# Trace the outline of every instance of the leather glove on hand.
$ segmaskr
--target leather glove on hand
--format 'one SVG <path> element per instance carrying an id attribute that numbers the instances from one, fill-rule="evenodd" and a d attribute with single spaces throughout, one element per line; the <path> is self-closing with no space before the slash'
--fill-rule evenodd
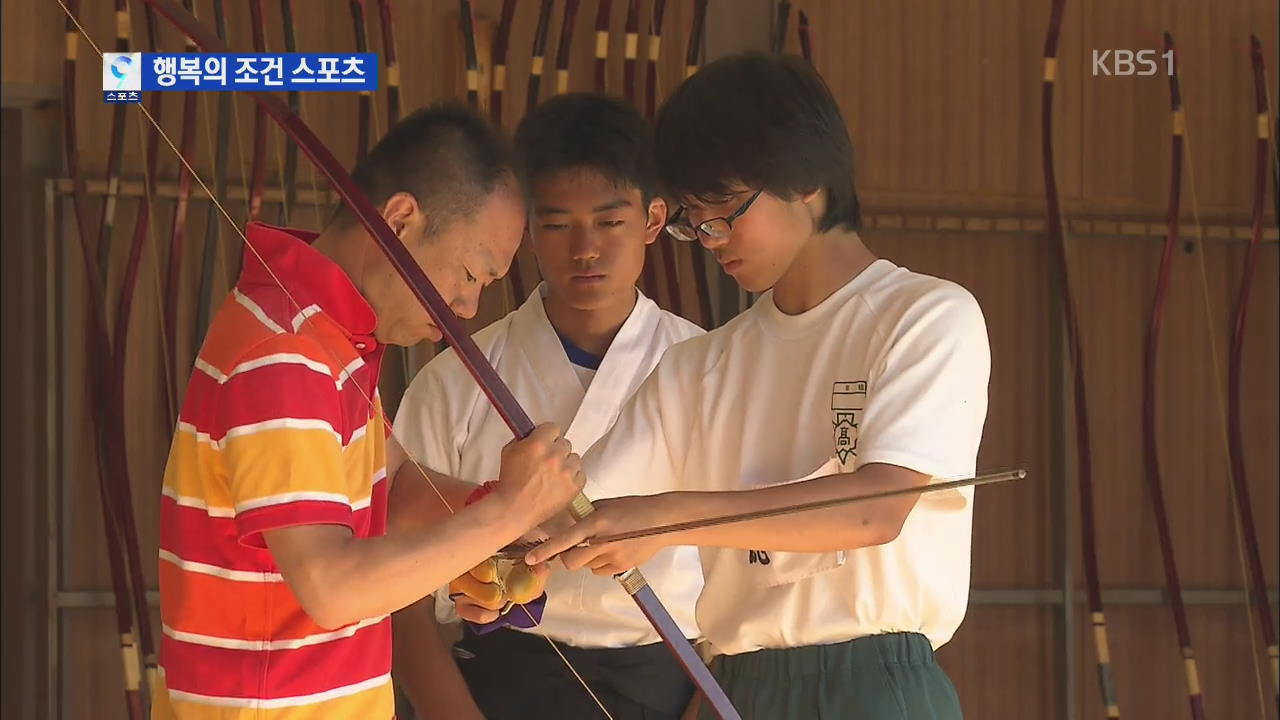
<path id="1" fill-rule="evenodd" d="M 534 627 L 540 622 L 546 601 L 545 588 L 550 571 L 546 564 L 530 566 L 521 561 L 502 562 L 490 557 L 449 584 L 449 596 L 454 601 L 459 615 L 478 634 L 484 634 L 505 626 L 520 628 Z M 467 499 L 468 505 L 484 497 L 493 483 L 485 483 Z"/>
<path id="2" fill-rule="evenodd" d="M 546 596 L 544 590 L 550 571 L 546 565 L 529 566 L 520 561 L 515 562 L 506 572 L 505 576 L 499 577 L 498 561 L 490 558 L 449 584 L 449 593 L 459 614 L 477 634 L 484 634 L 501 627 L 532 628 L 540 622 L 545 605 Z"/>

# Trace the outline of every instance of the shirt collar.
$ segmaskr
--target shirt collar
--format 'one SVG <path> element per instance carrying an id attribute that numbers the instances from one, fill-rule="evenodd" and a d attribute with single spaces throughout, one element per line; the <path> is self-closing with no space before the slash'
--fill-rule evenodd
<path id="1" fill-rule="evenodd" d="M 354 339 L 368 339 L 367 350 L 374 348 L 373 335 L 377 325 L 377 316 L 368 302 L 358 291 L 348 275 L 334 262 L 311 246 L 319 233 L 292 228 L 277 227 L 254 221 L 249 223 L 246 229 L 247 241 L 254 247 L 245 249 L 242 273 L 237 284 L 244 290 L 265 286 L 278 289 L 281 284 L 302 310 L 314 305 L 341 326 Z"/>

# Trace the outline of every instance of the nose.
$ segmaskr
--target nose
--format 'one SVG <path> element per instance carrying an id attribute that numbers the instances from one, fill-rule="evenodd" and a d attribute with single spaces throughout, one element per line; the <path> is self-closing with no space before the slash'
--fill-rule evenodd
<path id="1" fill-rule="evenodd" d="M 699 241 L 705 249 L 713 251 L 724 247 L 728 243 L 729 236 L 725 235 L 720 237 L 714 237 L 702 232 L 698 232 Z"/>
<path id="2" fill-rule="evenodd" d="M 596 232 L 590 228 L 575 224 L 571 230 L 570 241 L 570 253 L 573 260 L 578 261 L 592 261 L 600 257 L 600 242 Z"/>
<path id="3" fill-rule="evenodd" d="M 478 283 L 474 289 L 464 288 L 454 300 L 450 303 L 450 307 L 454 314 L 463 319 L 470 319 L 477 315 L 480 291 Z"/>

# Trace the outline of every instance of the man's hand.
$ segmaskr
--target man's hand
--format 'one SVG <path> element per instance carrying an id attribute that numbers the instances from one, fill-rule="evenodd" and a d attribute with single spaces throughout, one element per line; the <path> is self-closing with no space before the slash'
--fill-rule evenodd
<path id="1" fill-rule="evenodd" d="M 580 457 L 573 452 L 568 441 L 561 436 L 560 428 L 553 423 L 539 425 L 526 439 L 513 441 L 504 447 L 502 451 L 499 481 L 493 489 L 493 495 L 499 498 L 514 512 L 527 519 L 531 529 L 564 508 L 585 485 L 585 475 L 582 471 Z"/>
<path id="2" fill-rule="evenodd" d="M 449 586 L 449 593 L 461 618 L 477 624 L 486 624 L 496 621 L 509 602 L 523 604 L 543 595 L 551 569 L 545 564 L 530 566 L 519 564 L 509 570 L 505 578 L 498 578 L 496 563 L 491 559 L 480 565 L 451 582 Z"/>
<path id="3" fill-rule="evenodd" d="M 652 527 L 670 520 L 663 495 L 621 497 L 597 501 L 595 505 L 596 511 L 527 553 L 526 562 L 532 564 L 542 563 L 558 555 L 567 569 L 588 568 L 598 576 L 612 576 L 628 571 L 648 561 L 656 552 L 673 543 L 673 535 L 662 535 L 585 547 L 575 547 L 593 537 Z"/>

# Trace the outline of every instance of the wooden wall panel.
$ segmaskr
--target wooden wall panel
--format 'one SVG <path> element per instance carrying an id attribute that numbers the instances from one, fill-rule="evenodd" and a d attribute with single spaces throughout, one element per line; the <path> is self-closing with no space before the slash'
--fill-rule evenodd
<path id="1" fill-rule="evenodd" d="M 859 154 L 860 180 L 867 199 L 887 206 L 1039 208 L 1041 188 L 1037 153 L 1040 50 L 1048 4 L 936 5 L 928 3 L 856 3 L 810 0 L 792 4 L 810 12 L 817 63 L 845 109 Z M 1155 46 L 1164 27 L 1176 33 L 1182 57 L 1192 150 L 1206 213 L 1240 207 L 1248 188 L 1250 147 L 1251 128 L 1247 34 L 1258 31 L 1271 58 L 1276 48 L 1274 5 L 1256 0 L 1234 0 L 1211 7 L 1185 0 L 1174 4 L 1069 4 L 1064 26 L 1057 143 L 1064 150 L 1059 176 L 1069 208 L 1087 200 L 1089 208 L 1114 212 L 1162 209 L 1167 97 L 1164 78 L 1095 78 L 1087 74 L 1093 48 Z M 445 96 L 461 96 L 456 4 L 445 0 L 419 0 L 396 4 L 396 29 L 403 68 L 405 110 Z M 33 27 L 32 42 L 7 45 L 5 80 L 58 86 L 62 20 L 57 5 L 5 0 L 5 14 Z M 296 17 L 301 50 L 354 47 L 346 3 L 328 0 L 302 6 Z M 304 96 L 303 115 L 342 159 L 354 150 L 354 103 L 341 92 Z M 522 108 L 537 2 L 520 3 L 512 39 L 511 80 L 505 106 Z M 669 4 L 660 87 L 668 90 L 679 81 L 682 50 L 688 23 L 688 3 Z M 87 168 L 103 163 L 109 129 L 101 103 L 85 101 L 79 108 Z M 574 87 L 586 88 L 590 79 L 590 27 L 597 3 L 582 2 L 573 65 Z M 113 22 L 110 5 L 90 2 L 83 10 L 83 24 L 102 47 L 110 45 Z M 246 5 L 228 3 L 231 46 L 246 50 L 250 28 Z M 97 69 L 83 46 L 78 81 L 87 101 L 96 99 Z M 233 156 L 247 157 L 251 109 L 242 97 Z M 615 12 L 610 79 L 620 86 L 623 12 Z M 283 46 L 277 7 L 267 3 L 268 47 Z M 498 13 L 499 0 L 476 2 L 478 24 L 491 27 Z M 162 48 L 179 49 L 179 35 L 162 25 Z M 562 2 L 555 3 L 550 47 L 558 36 Z M 136 41 L 142 41 L 143 11 L 132 10 Z M 368 31 L 373 51 L 381 48 L 380 29 L 373 22 Z M 138 168 L 137 143 L 128 143 L 128 166 Z M 378 128 L 386 123 L 382 97 L 374 104 Z M 204 96 L 202 114 L 212 116 L 213 96 Z M 206 142 L 200 148 L 202 169 L 210 166 Z M 176 101 L 165 126 L 176 127 Z M 274 159 L 280 134 L 272 127 Z M 209 4 L 196 5 L 207 21 Z"/>
<path id="2" fill-rule="evenodd" d="M 1203 249 L 1215 337 L 1209 337 L 1199 255 L 1177 254 L 1160 354 L 1159 437 L 1162 467 L 1174 531 L 1186 583 L 1212 587 L 1235 587 L 1241 580 L 1231 532 L 1229 474 L 1222 409 L 1226 402 L 1226 351 L 1235 305 L 1223 301 L 1235 294 L 1243 261 L 1241 244 L 1207 243 Z M 1081 238 L 1074 257 L 1075 283 L 1092 394 L 1107 399 L 1101 408 L 1091 406 L 1102 575 L 1107 582 L 1148 586 L 1164 582 L 1158 565 L 1153 525 L 1143 484 L 1140 429 L 1142 348 L 1160 248 L 1154 243 Z M 1276 476 L 1280 469 L 1280 459 L 1274 439 L 1280 397 L 1274 372 L 1276 356 L 1276 245 L 1263 247 L 1252 305 L 1258 316 L 1250 318 L 1246 347 L 1246 462 L 1267 575 L 1272 584 L 1277 578 Z M 1214 377 L 1214 351 L 1221 374 Z"/>
<path id="3" fill-rule="evenodd" d="M 60 703 L 60 718 L 74 718 L 100 717 L 112 720 L 125 720 L 124 684 L 119 645 L 113 610 L 105 608 L 64 610 L 62 619 L 63 637 L 61 650 L 62 664 Z"/>
<path id="4" fill-rule="evenodd" d="M 0 227 L 6 240 L 0 246 L 0 319 L 9 341 L 0 346 L 0 385 L 4 403 L 0 407 L 0 434 L 5 473 L 0 484 L 0 583 L 0 634 L 0 662 L 7 671 L 0 677 L 0 717 L 38 717 L 44 712 L 42 683 L 48 655 L 43 635 L 49 617 L 44 597 L 49 573 L 44 555 L 49 530 L 43 503 L 44 481 L 51 473 L 47 436 L 47 388 L 52 375 L 44 360 L 51 334 L 46 296 L 45 238 L 38 234 L 42 212 L 39 188 L 27 188 L 23 175 L 39 164 L 25 149 L 43 140 L 41 124 L 23 108 L 4 107 L 2 114 L 4 130 L 0 139 L 0 171 L 5 192 L 0 197 Z"/>
<path id="5" fill-rule="evenodd" d="M 124 685 L 118 634 L 116 636 L 114 614 L 111 609 L 78 607 L 63 609 L 62 668 L 60 694 L 59 717 L 70 719 L 92 718 L 96 720 L 129 720 L 124 698 Z M 159 613 L 153 612 L 153 625 L 159 638 Z"/>
<path id="6" fill-rule="evenodd" d="M 920 209 L 1040 210 L 1043 190 L 1038 149 L 1043 42 L 1050 2 L 1018 3 L 845 2 L 841 0 L 802 0 L 792 5 L 810 14 L 816 63 L 841 103 L 858 152 L 860 188 L 875 206 Z M 1061 191 L 1068 211 L 1083 207 L 1102 213 L 1163 213 L 1167 183 L 1168 94 L 1166 77 L 1095 77 L 1090 74 L 1093 48 L 1160 49 L 1162 30 L 1171 30 L 1179 42 L 1190 139 L 1203 208 L 1206 213 L 1241 211 L 1248 203 L 1253 131 L 1252 83 L 1248 51 L 1248 33 L 1258 32 L 1269 59 L 1277 56 L 1277 5 L 1259 0 L 1232 0 L 1209 4 L 1187 0 L 1122 3 L 1068 2 L 1063 23 L 1055 113 Z"/>
<path id="7" fill-rule="evenodd" d="M 1110 608 L 1108 615 L 1117 692 L 1123 716 L 1191 720 L 1176 639 L 1169 628 L 1169 610 L 1156 606 Z M 1257 667 L 1248 652 L 1249 629 L 1241 608 L 1191 608 L 1190 621 L 1198 658 L 1206 710 L 1209 717 L 1240 718 L 1275 718 L 1274 694 L 1264 691 L 1265 702 L 1260 704 L 1255 667 L 1263 669 L 1263 688 L 1269 688 L 1265 658 L 1259 651 Z M 1077 668 L 1077 700 L 1081 717 L 1105 717 L 1097 690 L 1095 661 L 1092 652 L 1091 629 L 1082 605 L 1077 616 L 1078 646 L 1083 649 Z"/>
<path id="8" fill-rule="evenodd" d="M 956 687 L 966 718 L 1045 718 L 1054 693 L 1054 670 L 1057 660 L 1052 629 L 1052 615 L 1050 609 L 1033 607 L 973 607 L 969 611 L 961 631 L 939 651 L 937 659 Z"/>
<path id="9" fill-rule="evenodd" d="M 63 404 L 65 416 L 64 457 L 66 463 L 60 515 L 64 546 L 62 581 L 65 591 L 94 590 L 109 587 L 98 485 L 95 438 L 92 423 L 96 421 L 86 383 L 90 367 L 104 360 L 86 351 L 83 342 L 87 338 L 85 280 L 74 236 L 68 234 L 64 263 L 63 299 L 67 320 L 65 341 L 73 350 L 61 358 L 65 382 Z M 160 344 L 161 304 L 157 297 L 156 255 L 143 253 L 127 347 L 126 404 L 130 427 L 126 448 L 144 570 L 149 583 L 154 583 L 160 479 L 168 450 L 163 363 L 164 352 Z M 137 202 L 124 201 L 119 208 L 120 227 L 132 229 Z M 112 265 L 123 266 L 125 252 L 116 252 Z M 117 284 L 124 267 L 115 267 Z M 114 323 L 115 304 L 108 307 Z"/>
<path id="10" fill-rule="evenodd" d="M 814 59 L 840 103 L 855 144 L 860 192 L 876 207 L 945 209 L 987 207 L 1007 209 L 1032 206 L 1040 196 L 1038 161 L 1032 152 L 1038 135 L 1038 93 L 1031 92 L 1040 78 L 1040 29 L 1049 4 L 884 2 L 847 3 L 839 0 L 808 0 L 792 4 L 808 12 L 813 30 Z"/>
<path id="11" fill-rule="evenodd" d="M 1269 691 L 1268 668 L 1263 649 L 1256 646 L 1257 633 L 1250 627 L 1244 604 L 1226 607 L 1193 609 L 1190 613 L 1190 622 L 1197 649 L 1206 696 L 1206 710 L 1216 717 L 1262 718 L 1275 716 L 1273 689 Z M 1152 633 L 1159 633 L 1161 629 L 1155 628 Z"/>
<path id="12" fill-rule="evenodd" d="M 0 64 L 3 68 L 4 85 L 60 87 L 63 52 L 62 30 L 65 16 L 56 2 L 39 0 L 1 0 L 0 5 L 0 27 L 17 29 L 26 28 L 31 30 L 22 32 L 6 31 L 5 42 L 0 43 Z"/>

